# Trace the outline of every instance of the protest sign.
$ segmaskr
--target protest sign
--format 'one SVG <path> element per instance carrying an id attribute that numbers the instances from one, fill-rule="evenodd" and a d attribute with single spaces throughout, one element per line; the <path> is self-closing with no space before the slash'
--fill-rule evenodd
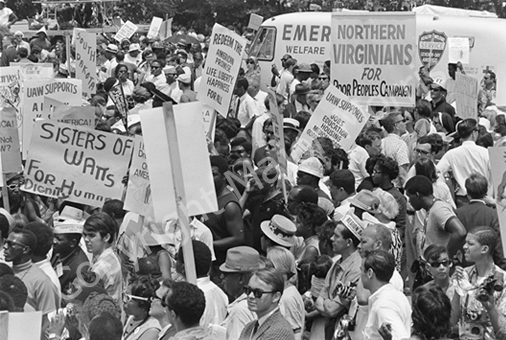
<path id="1" fill-rule="evenodd" d="M 159 37 L 161 41 L 163 41 L 168 38 L 172 36 L 172 22 L 173 18 L 170 18 L 170 19 L 163 21 L 159 31 Z"/>
<path id="2" fill-rule="evenodd" d="M 125 126 L 126 129 L 127 127 L 128 105 L 125 98 L 122 86 L 120 84 L 116 84 L 118 85 L 113 86 L 108 93 L 109 96 L 122 116 L 123 118 L 123 122 Z"/>
<path id="3" fill-rule="evenodd" d="M 462 119 L 471 118 L 478 119 L 478 109 L 477 105 L 478 101 L 479 83 L 477 79 L 473 77 L 456 72 L 455 92 L 456 100 L 456 115 Z"/>
<path id="4" fill-rule="evenodd" d="M 202 75 L 201 86 L 206 91 L 199 91 L 197 95 L 197 99 L 206 105 L 208 105 L 224 116 L 227 115 L 229 106 L 242 59 L 247 40 L 234 32 L 218 24 L 215 24 L 212 32 L 208 54 Z"/>
<path id="5" fill-rule="evenodd" d="M 506 193 L 505 189 L 506 187 L 506 148 L 502 147 L 488 147 L 491 171 L 493 189 L 496 199 L 496 209 L 498 216 L 500 227 L 500 231 L 496 229 L 496 232 L 500 232 L 500 236 L 504 253 L 506 254 Z"/>
<path id="6" fill-rule="evenodd" d="M 64 198 L 74 202 L 90 205 L 95 207 L 102 206 L 106 198 L 121 199 L 123 188 L 122 180 L 127 173 L 128 165 L 133 147 L 133 139 L 118 135 L 84 128 L 80 128 L 47 120 L 39 120 L 35 123 L 25 168 L 26 183 L 21 190 L 51 197 Z"/>
<path id="7" fill-rule="evenodd" d="M 416 72 L 414 68 L 415 54 L 417 50 L 416 44 L 415 13 L 408 12 L 396 13 L 347 13 L 332 13 L 332 19 L 331 78 L 334 85 L 347 96 L 364 106 L 400 106 L 413 107 L 415 103 L 415 95 L 417 84 Z"/>
<path id="8" fill-rule="evenodd" d="M 0 108 L 0 149 L 1 155 L 2 171 L 6 173 L 17 173 L 22 171 L 20 147 L 15 108 L 10 107 Z"/>
<path id="9" fill-rule="evenodd" d="M 448 37 L 449 57 L 449 63 L 455 63 L 460 62 L 463 64 L 469 64 L 470 49 L 469 42 L 469 37 Z"/>
<path id="10" fill-rule="evenodd" d="M 351 100 L 335 87 L 329 86 L 324 93 L 323 97 L 309 120 L 307 125 L 294 147 L 290 155 L 295 162 L 301 159 L 303 153 L 310 149 L 314 139 L 321 136 L 330 138 L 335 145 L 347 151 L 351 148 L 356 138 L 369 118 L 370 114 L 352 100 Z"/>
<path id="11" fill-rule="evenodd" d="M 152 204 L 151 187 L 149 179 L 149 173 L 145 150 L 144 142 L 142 136 L 136 135 L 131 165 L 129 171 L 129 177 L 125 201 L 124 209 L 138 214 L 144 216 L 152 215 Z"/>
<path id="12" fill-rule="evenodd" d="M 199 102 L 186 103 L 173 106 L 177 129 L 177 142 L 170 140 L 178 145 L 181 167 L 183 171 L 183 179 L 187 205 L 188 215 L 198 215 L 216 211 L 218 208 L 204 129 L 202 114 L 202 106 Z M 144 134 L 145 150 L 149 172 L 155 217 L 160 222 L 167 216 L 177 217 L 175 200 L 173 196 L 174 189 L 166 128 L 163 119 L 163 108 L 154 108 L 153 109 L 140 111 L 141 123 Z"/>
<path id="13" fill-rule="evenodd" d="M 4 311 L 0 311 L 0 340 L 21 340 L 19 339 L 33 340 L 40 339 L 41 335 L 42 317 L 42 312 L 38 311 L 34 312 L 26 312 L 15 313 Z"/>
<path id="14" fill-rule="evenodd" d="M 48 97 L 64 103 L 65 105 L 78 106 L 82 104 L 82 84 L 80 79 L 55 79 L 53 80 L 34 80 L 24 83 L 22 96 L 23 100 L 22 110 L 23 118 L 23 127 L 21 139 L 22 143 L 23 159 L 26 159 L 27 146 L 29 145 L 35 119 L 40 118 L 48 118 L 47 114 L 44 110 L 44 98 Z"/>
<path id="15" fill-rule="evenodd" d="M 506 106 L 506 63 L 501 63 L 497 65 L 496 70 L 496 97 L 494 101 L 497 106 Z"/>
<path id="16" fill-rule="evenodd" d="M 250 15 L 248 26 L 248 28 L 255 30 L 255 31 L 258 30 L 261 25 L 263 21 L 263 17 L 259 15 L 252 13 Z"/>
<path id="17" fill-rule="evenodd" d="M 97 80 L 96 71 L 96 33 L 77 31 L 77 34 L 75 38 L 76 46 L 76 55 L 75 60 L 76 74 L 76 78 L 81 79 L 83 86 L 83 94 L 85 97 L 89 97 L 96 92 L 96 84 Z"/>
<path id="18" fill-rule="evenodd" d="M 87 106 L 88 107 L 74 106 L 61 106 L 56 108 L 50 118 L 51 120 L 70 125 L 92 129 L 94 129 L 95 125 L 95 107 Z"/>
<path id="19" fill-rule="evenodd" d="M 162 26 L 163 19 L 159 17 L 153 17 L 151 23 L 149 30 L 147 34 L 147 38 L 149 39 L 153 39 L 157 37 L 160 30 L 161 24 Z"/>
<path id="20" fill-rule="evenodd" d="M 271 110 L 271 118 L 273 125 L 274 138 L 277 161 L 280 167 L 281 172 L 286 176 L 287 174 L 287 159 L 286 155 L 284 139 L 283 122 L 283 116 L 279 112 L 276 100 L 275 101 L 276 96 L 274 94 L 269 96 L 269 103 Z"/>
<path id="21" fill-rule="evenodd" d="M 216 125 L 216 111 L 210 107 L 205 105 L 202 105 L 202 113 L 204 125 L 204 134 L 214 140 L 214 136 Z"/>
<path id="22" fill-rule="evenodd" d="M 19 125 L 22 121 L 22 117 L 20 113 L 21 93 L 21 72 L 19 66 L 12 66 L 8 67 L 1 67 L 2 72 L 0 74 L 0 107 L 14 107 L 17 115 L 18 123 Z"/>
<path id="23" fill-rule="evenodd" d="M 53 64 L 49 63 L 23 63 L 19 64 L 21 75 L 23 81 L 29 80 L 40 79 L 54 79 L 54 73 Z"/>
<path id="24" fill-rule="evenodd" d="M 138 26 L 137 26 L 130 21 L 127 21 L 127 22 L 123 24 L 117 33 L 115 34 L 113 38 L 119 42 L 120 42 L 125 39 L 130 39 L 131 36 L 138 30 Z"/>

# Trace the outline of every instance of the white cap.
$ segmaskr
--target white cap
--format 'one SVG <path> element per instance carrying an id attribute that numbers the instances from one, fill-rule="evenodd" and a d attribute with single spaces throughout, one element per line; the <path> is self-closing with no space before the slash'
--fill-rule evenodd
<path id="1" fill-rule="evenodd" d="M 310 157 L 302 161 L 298 168 L 298 171 L 306 173 L 315 176 L 319 178 L 323 178 L 324 173 L 324 169 L 322 164 L 318 158 L 316 157 Z"/>

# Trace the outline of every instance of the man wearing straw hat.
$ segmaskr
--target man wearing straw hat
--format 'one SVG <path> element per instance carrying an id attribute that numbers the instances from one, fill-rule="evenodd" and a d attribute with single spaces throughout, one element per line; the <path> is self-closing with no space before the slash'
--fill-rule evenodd
<path id="1" fill-rule="evenodd" d="M 270 220 L 261 222 L 260 227 L 262 231 L 261 242 L 262 250 L 266 252 L 270 248 L 276 246 L 280 246 L 289 249 L 295 245 L 296 241 L 295 234 L 297 230 L 295 224 L 291 220 L 286 217 L 278 214 L 273 216 Z"/>

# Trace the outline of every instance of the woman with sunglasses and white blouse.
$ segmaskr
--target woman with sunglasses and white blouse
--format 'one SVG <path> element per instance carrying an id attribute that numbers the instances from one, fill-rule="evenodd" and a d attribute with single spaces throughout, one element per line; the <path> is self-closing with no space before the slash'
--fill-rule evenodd
<path id="1" fill-rule="evenodd" d="M 123 334 L 123 340 L 157 340 L 161 329 L 159 321 L 150 315 L 151 300 L 159 286 L 158 282 L 146 276 L 142 276 L 135 279 L 131 282 L 123 296 L 124 310 L 128 317 L 124 327 Z"/>

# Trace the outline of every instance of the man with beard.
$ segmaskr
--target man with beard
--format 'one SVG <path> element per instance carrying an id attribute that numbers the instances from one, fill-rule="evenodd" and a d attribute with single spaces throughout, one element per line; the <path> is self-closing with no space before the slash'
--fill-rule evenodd
<path id="1" fill-rule="evenodd" d="M 248 183 L 240 201 L 241 206 L 247 211 L 245 218 L 245 233 L 246 245 L 253 247 L 258 251 L 262 253 L 261 244 L 261 231 L 260 226 L 261 222 L 271 219 L 275 214 L 280 214 L 289 217 L 289 214 L 286 209 L 284 204 L 283 195 L 277 188 L 278 172 L 273 165 L 270 165 L 261 167 L 255 171 L 253 177 Z"/>
<path id="2" fill-rule="evenodd" d="M 229 171 L 227 162 L 223 157 L 217 156 L 211 156 L 210 158 L 216 192 L 218 203 L 218 212 L 210 213 L 205 216 L 204 224 L 210 229 L 213 235 L 213 243 L 216 259 L 213 263 L 211 270 L 211 279 L 216 282 L 220 277 L 219 266 L 225 262 L 227 250 L 233 247 L 244 244 L 244 239 L 242 213 L 241 207 L 234 192 L 228 186 L 225 174 Z"/>

